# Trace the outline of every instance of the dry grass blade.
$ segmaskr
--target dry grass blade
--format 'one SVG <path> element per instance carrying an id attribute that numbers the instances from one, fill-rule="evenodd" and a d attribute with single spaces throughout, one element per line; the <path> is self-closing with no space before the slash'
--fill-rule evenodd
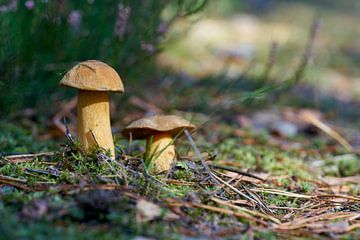
<path id="1" fill-rule="evenodd" d="M 6 176 L 0 175 L 0 181 L 3 180 L 3 181 L 12 182 L 26 183 L 27 181 L 23 179 L 20 179 Z"/>
<path id="2" fill-rule="evenodd" d="M 212 192 L 215 194 L 219 192 L 221 190 L 225 190 L 226 192 L 226 188 L 224 188 L 225 186 L 226 185 L 222 184 L 218 186 L 217 189 L 216 189 Z M 229 184 L 235 180 L 237 178 L 235 177 L 232 178 L 227 181 L 228 185 Z M 230 192 L 228 191 L 227 191 L 228 193 Z"/>
<path id="3" fill-rule="evenodd" d="M 253 222 L 259 223 L 263 225 L 268 226 L 268 223 L 252 216 L 247 213 L 243 212 L 237 212 L 226 209 L 199 203 L 189 202 L 185 202 L 181 204 L 184 206 L 201 208 L 206 210 L 220 213 L 228 215 L 232 215 L 238 217 L 246 219 Z"/>
<path id="4" fill-rule="evenodd" d="M 197 157 L 200 159 L 201 163 L 205 170 L 214 181 L 215 183 L 219 184 L 219 181 L 215 178 L 213 173 L 211 171 L 209 167 L 206 163 L 200 152 L 191 136 L 188 130 L 184 129 L 184 132 L 190 143 L 190 144 L 194 150 Z"/>
<path id="5" fill-rule="evenodd" d="M 313 199 L 332 198 L 341 198 L 350 200 L 355 201 L 360 201 L 360 198 L 355 196 L 344 195 L 332 194 L 321 194 L 313 195 L 313 196 L 295 193 L 285 191 L 276 189 L 270 189 L 258 188 L 254 188 L 256 189 L 251 189 L 252 191 L 257 192 L 263 192 L 272 194 L 285 196 L 290 197 L 306 199 Z"/>
<path id="6" fill-rule="evenodd" d="M 228 201 L 224 201 L 214 197 L 210 199 L 219 204 L 224 205 L 237 210 L 240 211 L 250 214 L 257 217 L 261 217 L 261 218 L 269 220 L 280 225 L 281 221 L 274 217 L 258 212 L 250 210 L 249 209 L 240 207 L 236 205 L 232 204 Z"/>
<path id="7" fill-rule="evenodd" d="M 231 185 L 222 179 L 211 172 L 210 173 L 211 175 L 219 181 L 225 185 L 238 194 L 242 196 L 252 202 L 256 202 L 254 203 L 258 204 L 257 201 L 256 201 L 242 192 Z"/>
<path id="8" fill-rule="evenodd" d="M 306 195 L 294 193 L 280 190 L 276 189 L 271 189 L 258 188 L 254 189 L 251 189 L 252 191 L 257 192 L 261 192 L 273 194 L 278 195 L 282 195 L 284 196 L 297 198 L 310 199 L 314 197 L 312 196 Z"/>
<path id="9" fill-rule="evenodd" d="M 49 157 L 54 156 L 55 153 L 53 152 L 43 152 L 45 153 L 27 154 L 12 155 L 6 156 L 4 158 L 5 160 L 11 163 L 20 163 L 32 161 L 37 158 L 40 157 Z"/>
<path id="10" fill-rule="evenodd" d="M 253 192 L 249 189 L 248 189 L 244 186 L 243 185 L 243 189 L 255 200 L 268 212 L 271 212 L 269 213 L 273 214 L 273 211 L 270 209 L 268 207 L 255 192 Z"/>
<path id="11" fill-rule="evenodd" d="M 8 181 L 3 179 L 0 179 L 0 183 L 2 183 L 6 185 L 13 186 L 13 187 L 21 189 L 27 191 L 35 191 L 35 190 L 28 187 L 23 184 L 19 183 L 19 184 L 12 181 Z"/>
<path id="12" fill-rule="evenodd" d="M 281 195 L 285 196 L 298 198 L 311 199 L 312 197 L 312 196 L 300 194 L 289 192 L 284 191 L 276 189 L 263 189 L 259 188 L 257 189 L 251 189 L 252 191 L 257 192 L 263 192 L 277 195 Z"/>
<path id="13" fill-rule="evenodd" d="M 260 177 L 250 173 L 242 171 L 232 167 L 218 165 L 212 164 L 210 164 L 211 169 L 212 168 L 224 170 L 236 173 L 240 175 L 241 175 L 257 179 L 261 181 L 266 181 L 266 180 Z"/>
<path id="14" fill-rule="evenodd" d="M 236 188 L 213 173 L 211 172 L 210 172 L 215 178 L 226 186 L 228 187 L 236 193 L 242 196 L 248 200 L 255 203 L 257 205 L 261 208 L 264 209 L 269 212 L 272 213 L 272 209 L 271 211 L 266 205 L 259 197 L 255 196 L 254 195 L 254 194 L 248 191 L 247 192 L 251 195 L 249 196 L 247 195 Z M 245 187 L 244 189 L 246 190 Z"/>
<path id="15" fill-rule="evenodd" d="M 315 115 L 308 111 L 304 111 L 300 113 L 300 117 L 306 121 L 312 124 L 317 127 L 330 136 L 340 143 L 347 151 L 351 151 L 352 153 L 353 149 L 351 145 L 350 145 L 346 139 L 345 139 L 338 133 L 330 127 L 324 123 L 319 120 Z"/>
<path id="16" fill-rule="evenodd" d="M 302 228 L 309 227 L 316 222 L 323 220 L 329 221 L 334 220 L 340 219 L 347 220 L 351 219 L 355 216 L 356 216 L 360 215 L 358 213 L 350 212 L 345 212 L 347 213 L 341 212 L 333 212 L 329 213 L 326 213 L 319 215 L 307 218 L 302 218 L 296 219 L 290 222 L 283 223 L 275 227 L 280 230 L 292 230 Z"/>
<path id="17" fill-rule="evenodd" d="M 355 196 L 342 195 L 334 194 L 320 194 L 315 196 L 317 197 L 315 198 L 342 198 L 355 201 L 360 201 L 360 198 Z"/>

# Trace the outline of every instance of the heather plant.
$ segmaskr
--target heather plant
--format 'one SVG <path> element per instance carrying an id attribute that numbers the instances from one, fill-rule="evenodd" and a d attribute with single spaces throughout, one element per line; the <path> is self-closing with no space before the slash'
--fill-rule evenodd
<path id="1" fill-rule="evenodd" d="M 175 1 L 159 0 L 122 0 L 118 1 L 110 0 L 83 0 L 77 1 L 59 0 L 55 1 L 43 0 L 9 0 L 0 2 L 0 113 L 15 111 L 24 107 L 34 106 L 41 101 L 42 104 L 49 102 L 51 94 L 58 90 L 57 84 L 63 73 L 78 61 L 89 59 L 97 59 L 108 63 L 118 70 L 127 82 L 151 75 L 156 69 L 152 58 L 160 49 L 160 45 L 164 40 L 168 27 L 177 17 L 185 17 L 199 11 L 207 0 L 179 0 Z"/>

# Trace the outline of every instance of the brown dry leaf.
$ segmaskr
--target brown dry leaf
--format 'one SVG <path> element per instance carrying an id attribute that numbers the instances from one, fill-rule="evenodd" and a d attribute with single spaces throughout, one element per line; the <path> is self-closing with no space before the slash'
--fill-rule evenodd
<path id="1" fill-rule="evenodd" d="M 299 117 L 305 121 L 306 121 L 312 124 L 317 127 L 330 136 L 340 143 L 347 151 L 353 151 L 353 149 L 346 139 L 345 139 L 337 132 L 323 122 L 311 111 L 307 110 L 302 110 L 304 111 L 299 112 Z"/>
<path id="2" fill-rule="evenodd" d="M 137 211 L 136 216 L 137 222 L 143 222 L 150 221 L 157 218 L 162 217 L 166 220 L 175 220 L 179 218 L 179 216 L 173 212 L 167 211 L 156 204 L 143 199 L 141 199 L 137 202 L 136 207 Z"/>
<path id="3" fill-rule="evenodd" d="M 282 116 L 284 119 L 285 120 L 291 122 L 295 124 L 300 128 L 306 128 L 310 124 L 309 122 L 304 120 L 303 118 L 299 117 L 300 116 L 305 112 L 310 113 L 318 119 L 322 121 L 323 121 L 324 118 L 323 113 L 322 113 L 315 109 L 301 109 L 299 110 L 291 108 L 287 108 L 282 111 Z"/>
<path id="4" fill-rule="evenodd" d="M 312 224 L 309 228 L 313 229 L 311 230 L 317 233 L 327 233 L 329 232 L 337 234 L 344 233 L 348 231 L 349 227 L 349 222 L 347 221 L 339 221 L 332 223 L 326 222 L 322 222 L 314 224 Z"/>
<path id="5" fill-rule="evenodd" d="M 341 178 L 331 177 L 325 177 L 323 180 L 328 184 L 332 186 L 334 186 L 346 184 L 356 184 L 360 183 L 360 175 L 356 175 L 356 176 L 345 177 Z"/>

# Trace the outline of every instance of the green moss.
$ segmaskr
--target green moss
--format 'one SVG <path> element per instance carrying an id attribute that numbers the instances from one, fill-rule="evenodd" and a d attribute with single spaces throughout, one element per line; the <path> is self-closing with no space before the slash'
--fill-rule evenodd
<path id="1" fill-rule="evenodd" d="M 314 190 L 314 184 L 313 184 L 309 182 L 300 182 L 300 184 L 302 192 L 309 194 L 310 193 Z"/>
<path id="2" fill-rule="evenodd" d="M 342 154 L 344 155 L 332 156 L 328 156 L 323 160 L 324 164 L 323 169 L 326 174 L 335 176 L 340 177 L 352 176 L 356 174 L 360 173 L 360 155 L 352 154 Z"/>
<path id="3" fill-rule="evenodd" d="M 33 137 L 31 132 L 12 123 L 4 121 L 0 121 L 0 154 L 16 154 L 34 152 L 47 151 L 51 150 L 56 149 L 56 144 L 52 141 L 38 141 Z"/>
<path id="4" fill-rule="evenodd" d="M 291 152 L 284 152 L 279 149 L 275 147 L 256 145 L 257 146 L 242 145 L 240 141 L 236 139 L 227 139 L 215 146 L 220 154 L 219 159 L 224 159 L 237 162 L 241 164 L 243 168 L 247 168 L 254 171 L 258 171 L 271 172 L 272 175 L 287 175 L 296 176 L 304 178 L 311 178 L 311 174 L 309 172 L 308 167 L 300 157 L 295 154 Z"/>

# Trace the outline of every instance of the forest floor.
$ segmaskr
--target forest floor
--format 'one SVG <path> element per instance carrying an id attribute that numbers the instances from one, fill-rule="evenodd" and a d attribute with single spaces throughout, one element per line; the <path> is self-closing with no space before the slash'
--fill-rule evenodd
<path id="1" fill-rule="evenodd" d="M 358 33 L 346 23 L 341 30 L 350 33 L 342 38 L 334 38 L 330 25 L 320 26 L 320 34 L 316 20 L 312 26 L 312 11 L 304 7 L 293 8 L 284 4 L 266 16 L 240 16 L 220 21 L 209 18 L 197 21 L 185 38 L 170 47 L 159 56 L 159 64 L 171 69 L 160 81 L 147 83 L 150 87 L 145 91 L 129 85 L 129 94 L 121 104 L 122 111 L 112 111 L 117 156 L 115 160 L 110 159 L 99 149 L 89 154 L 82 152 L 73 137 L 65 136 L 65 126 L 62 121 L 66 116 L 68 129 L 74 136 L 76 127 L 76 99 L 57 104 L 45 118 L 39 120 L 37 109 L 27 109 L 0 121 L 0 239 L 238 239 L 358 239 L 360 235 L 360 140 L 358 84 L 355 77 L 358 72 L 353 65 L 359 58 L 353 39 Z M 177 139 L 178 161 L 167 174 L 151 176 L 143 160 L 144 141 L 129 142 L 120 136 L 119 131 L 132 120 L 155 113 L 170 113 L 185 117 L 198 127 L 190 136 L 184 135 Z M 271 24 L 278 21 L 275 16 L 282 16 L 277 12 L 286 12 L 291 20 L 275 26 L 283 34 L 274 42 L 265 40 L 257 35 L 271 30 Z M 340 24 L 338 20 L 353 22 L 353 16 L 341 12 L 333 13 L 329 10 L 322 15 L 327 24 Z M 200 29 L 223 29 L 220 37 L 207 41 Z M 335 39 L 332 43 L 342 49 L 328 51 L 317 46 L 330 44 L 328 39 Z M 237 26 L 238 36 L 248 36 L 233 45 L 233 26 Z M 303 21 L 295 16 L 304 16 L 308 21 Z M 311 51 L 311 59 L 307 59 L 309 46 Z M 291 25 L 300 22 L 307 27 Z M 178 30 L 175 26 L 173 33 L 175 37 Z M 290 54 L 294 60 L 286 59 Z M 185 24 L 180 22 L 178 28 Z"/>

